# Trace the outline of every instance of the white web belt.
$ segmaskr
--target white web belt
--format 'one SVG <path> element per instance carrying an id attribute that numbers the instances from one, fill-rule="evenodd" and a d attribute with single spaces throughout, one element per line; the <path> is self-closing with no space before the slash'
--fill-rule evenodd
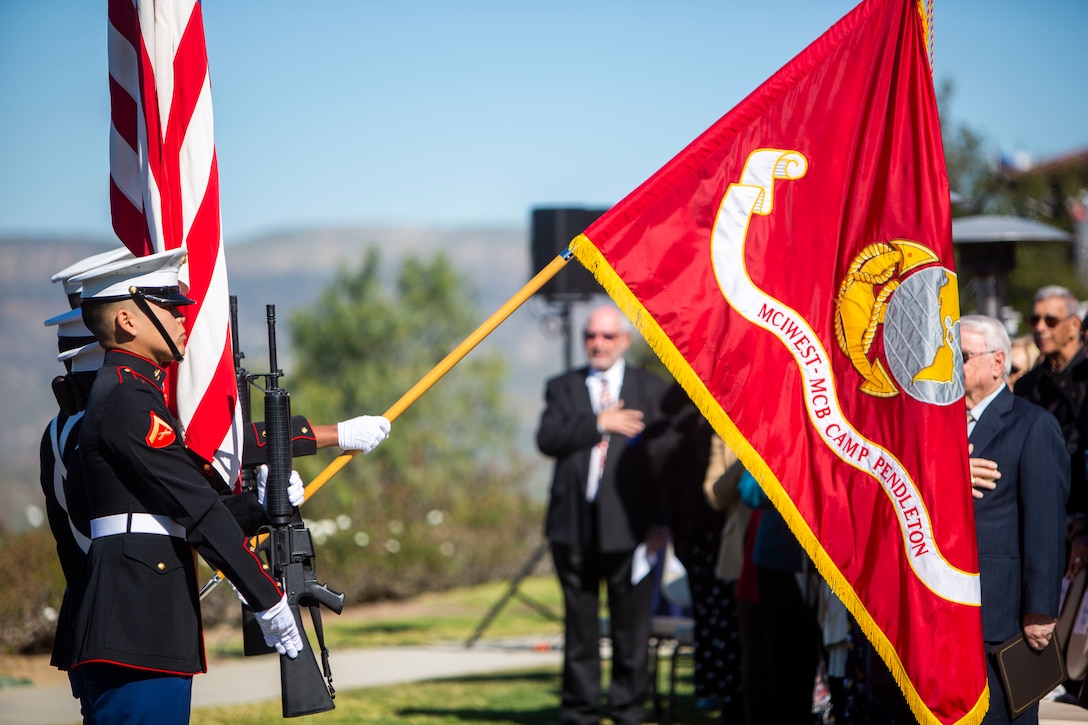
<path id="1" fill-rule="evenodd" d="M 135 533 L 170 536 L 177 538 L 186 539 L 186 532 L 184 528 L 165 516 L 146 513 L 122 513 L 92 519 L 90 523 L 92 539 L 127 533 Z"/>

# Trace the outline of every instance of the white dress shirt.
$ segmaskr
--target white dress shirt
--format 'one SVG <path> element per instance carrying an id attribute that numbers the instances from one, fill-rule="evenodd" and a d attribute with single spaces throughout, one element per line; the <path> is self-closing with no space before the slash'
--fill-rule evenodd
<path id="1" fill-rule="evenodd" d="M 625 368 L 625 361 L 621 357 L 611 368 L 601 371 L 591 371 L 586 378 L 586 383 L 589 396 L 595 415 L 600 413 L 600 405 L 602 385 L 602 380 L 607 380 L 608 389 L 613 402 L 619 400 L 619 392 L 622 386 Z M 595 500 L 602 471 L 602 453 L 599 447 L 595 446 L 591 453 L 587 478 L 586 493 L 587 502 Z M 600 431 L 605 438 L 609 435 L 605 432 Z"/>

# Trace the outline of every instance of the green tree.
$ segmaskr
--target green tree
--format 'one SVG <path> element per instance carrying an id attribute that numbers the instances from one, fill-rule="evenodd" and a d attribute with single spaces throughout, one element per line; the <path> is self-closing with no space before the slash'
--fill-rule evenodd
<path id="1" fill-rule="evenodd" d="M 954 122 L 947 110 L 954 92 L 954 84 L 947 79 L 940 84 L 937 92 L 942 139 L 950 189 L 964 200 L 953 206 L 953 216 L 964 216 L 985 213 L 1006 213 L 995 208 L 1003 205 L 999 202 L 994 202 L 993 196 L 1000 186 L 995 183 L 994 170 L 995 164 L 991 153 L 987 150 L 985 139 L 979 134 L 965 125 Z"/>
<path id="2" fill-rule="evenodd" d="M 424 590 L 480 581 L 511 572 L 536 544 L 541 521 L 539 508 L 531 504 L 522 484 L 527 465 L 516 453 L 514 419 L 502 394 L 505 360 L 476 349 L 394 421 L 391 437 L 372 453 L 351 462 L 302 509 L 322 548 L 319 558 L 323 578 L 357 598 L 400 596 Z M 428 261 L 409 256 L 403 263 L 392 285 L 383 283 L 380 254 L 373 249 L 355 270 L 342 270 L 314 307 L 296 312 L 291 322 L 296 368 L 289 379 L 293 408 L 317 424 L 385 411 L 473 331 L 481 319 L 465 283 L 443 253 Z M 307 482 L 327 463 L 328 455 L 294 462 Z"/>

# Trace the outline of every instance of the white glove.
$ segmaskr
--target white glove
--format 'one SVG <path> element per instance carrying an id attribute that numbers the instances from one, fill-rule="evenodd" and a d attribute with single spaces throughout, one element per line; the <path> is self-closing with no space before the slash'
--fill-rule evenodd
<path id="1" fill-rule="evenodd" d="M 305 488 L 300 475 L 297 471 L 292 470 L 289 480 L 287 491 L 290 504 L 294 507 L 300 506 L 305 500 Z M 266 496 L 267 482 L 269 470 L 267 464 L 262 464 L 257 471 L 257 493 L 260 506 L 264 509 L 266 502 Z"/>
<path id="2" fill-rule="evenodd" d="M 355 418 L 340 422 L 337 425 L 339 446 L 345 451 L 358 450 L 365 454 L 370 452 L 376 448 L 378 444 L 387 438 L 391 428 L 391 424 L 386 418 L 379 416 L 360 416 Z"/>
<path id="3" fill-rule="evenodd" d="M 266 610 L 256 613 L 256 617 L 262 632 L 266 645 L 275 648 L 278 653 L 294 659 L 302 649 L 302 641 L 295 618 L 290 608 L 285 594 L 278 603 Z"/>

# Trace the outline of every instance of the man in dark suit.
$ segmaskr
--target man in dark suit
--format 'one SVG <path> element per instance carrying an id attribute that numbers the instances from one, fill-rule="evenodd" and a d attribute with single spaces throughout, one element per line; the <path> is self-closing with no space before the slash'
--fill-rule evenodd
<path id="1" fill-rule="evenodd" d="M 593 310 L 584 329 L 587 366 L 550 379 L 545 390 L 546 405 L 536 439 L 541 452 L 556 459 L 545 530 L 565 600 L 565 638 L 560 721 L 564 723 L 595 723 L 600 721 L 599 590 L 601 579 L 607 584 L 613 671 L 609 688 L 609 715 L 616 724 L 641 723 L 644 717 L 651 593 L 650 577 L 632 583 L 632 562 L 641 543 L 653 557 L 668 541 L 663 499 L 651 474 L 644 430 L 663 419 L 659 406 L 667 385 L 663 379 L 625 364 L 623 357 L 632 337 L 624 317 L 614 307 L 604 306 Z"/>
<path id="2" fill-rule="evenodd" d="M 1030 646 L 1041 651 L 1053 636 L 1065 559 L 1065 506 L 1070 484 L 1069 458 L 1058 421 L 1049 412 L 1010 393 L 1005 381 L 1010 369 L 1010 341 L 999 320 L 979 315 L 967 315 L 959 321 L 968 419 L 968 433 L 975 457 L 996 463 L 996 485 L 984 491 L 976 488 L 975 509 L 980 572 L 983 637 L 988 649 L 1022 632 Z M 990 706 L 984 721 L 986 725 L 1011 722 L 1001 682 L 989 660 Z M 1015 723 L 1038 723 L 1037 705 L 1016 718 Z"/>

